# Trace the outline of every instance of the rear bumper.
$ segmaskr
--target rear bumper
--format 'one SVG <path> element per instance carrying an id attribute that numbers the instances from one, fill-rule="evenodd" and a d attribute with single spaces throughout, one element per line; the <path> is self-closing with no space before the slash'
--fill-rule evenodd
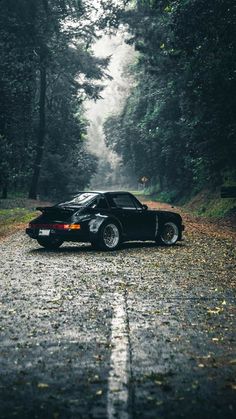
<path id="1" fill-rule="evenodd" d="M 44 238 L 51 238 L 49 237 L 57 238 L 64 241 L 79 241 L 77 242 L 84 241 L 89 241 L 89 239 L 88 235 L 81 231 L 77 231 L 69 230 L 70 231 L 58 230 L 50 229 L 50 231 L 49 236 L 45 236 L 39 235 L 39 229 L 26 228 L 26 233 L 29 237 L 33 239 Z"/>

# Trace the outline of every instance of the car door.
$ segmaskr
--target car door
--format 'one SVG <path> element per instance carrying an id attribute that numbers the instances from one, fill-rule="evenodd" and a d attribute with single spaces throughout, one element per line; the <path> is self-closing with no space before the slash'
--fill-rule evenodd
<path id="1" fill-rule="evenodd" d="M 111 204 L 113 209 L 113 211 L 120 220 L 123 226 L 124 232 L 127 238 L 134 240 L 145 239 L 155 237 L 152 233 L 155 229 L 154 217 L 147 213 L 147 210 L 144 210 L 141 204 L 138 206 L 135 200 L 131 194 L 127 193 L 115 193 L 110 195 Z"/>
<path id="2" fill-rule="evenodd" d="M 137 207 L 137 211 L 139 219 L 137 220 L 138 224 L 138 234 L 141 239 L 150 240 L 154 240 L 156 235 L 158 223 L 158 220 L 156 212 L 151 210 L 148 210 L 147 206 L 142 205 L 134 196 L 134 199 Z"/>

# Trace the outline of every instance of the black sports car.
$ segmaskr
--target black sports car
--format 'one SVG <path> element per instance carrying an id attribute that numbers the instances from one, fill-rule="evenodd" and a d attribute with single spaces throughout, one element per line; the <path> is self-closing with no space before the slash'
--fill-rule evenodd
<path id="1" fill-rule="evenodd" d="M 125 192 L 81 192 L 72 199 L 68 201 L 60 203 L 50 207 L 37 207 L 43 213 L 37 218 L 30 222 L 26 232 L 31 238 L 36 239 L 41 246 L 50 249 L 57 249 L 64 241 L 83 242 L 90 242 L 96 248 L 107 250 L 112 250 L 117 249 L 121 242 L 139 240 L 143 241 L 150 240 L 169 246 L 174 245 L 177 241 L 182 239 L 182 232 L 184 229 L 181 216 L 173 212 L 154 210 L 149 210 L 147 206 L 139 202 L 131 193 Z"/>

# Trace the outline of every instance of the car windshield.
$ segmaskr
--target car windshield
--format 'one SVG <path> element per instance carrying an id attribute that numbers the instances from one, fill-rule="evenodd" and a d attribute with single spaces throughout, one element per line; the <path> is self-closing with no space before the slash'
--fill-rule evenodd
<path id="1" fill-rule="evenodd" d="M 66 206 L 77 206 L 81 207 L 90 204 L 98 195 L 99 194 L 87 192 L 89 193 L 82 193 L 78 195 L 77 195 L 72 199 L 68 201 L 59 204 L 57 205 L 63 207 Z"/>

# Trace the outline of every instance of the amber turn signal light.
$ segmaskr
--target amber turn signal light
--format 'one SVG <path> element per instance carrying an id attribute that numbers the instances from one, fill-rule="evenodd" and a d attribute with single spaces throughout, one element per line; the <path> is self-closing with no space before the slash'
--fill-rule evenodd
<path id="1" fill-rule="evenodd" d="M 67 226 L 69 227 L 67 228 L 74 230 L 79 230 L 81 228 L 80 224 L 71 224 Z"/>

